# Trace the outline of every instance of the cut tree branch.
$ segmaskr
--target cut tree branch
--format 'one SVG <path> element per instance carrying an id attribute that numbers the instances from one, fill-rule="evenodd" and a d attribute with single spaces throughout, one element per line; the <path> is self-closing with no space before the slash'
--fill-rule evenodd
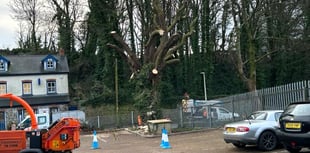
<path id="1" fill-rule="evenodd" d="M 121 57 L 128 63 L 130 68 L 132 72 L 136 72 L 137 70 L 136 68 L 135 70 L 135 65 L 131 59 L 130 61 L 130 59 L 125 53 L 123 49 L 113 44 L 108 43 L 107 46 L 111 48 L 115 49 L 116 53 L 117 51 Z"/>
<path id="2" fill-rule="evenodd" d="M 132 64 L 134 72 L 138 71 L 141 67 L 141 66 L 137 58 L 135 53 L 131 50 L 127 43 L 114 31 L 112 31 L 111 34 L 113 37 L 121 46 L 120 48 L 123 50 L 124 54 L 126 53 L 128 55 L 128 59 Z"/>
<path id="3" fill-rule="evenodd" d="M 160 29 L 156 30 L 154 30 L 151 34 L 149 39 L 147 43 L 146 42 L 144 57 L 144 61 L 148 61 L 152 59 L 154 55 L 156 48 L 155 48 L 157 45 L 156 40 L 157 42 L 164 33 L 164 30 Z"/>

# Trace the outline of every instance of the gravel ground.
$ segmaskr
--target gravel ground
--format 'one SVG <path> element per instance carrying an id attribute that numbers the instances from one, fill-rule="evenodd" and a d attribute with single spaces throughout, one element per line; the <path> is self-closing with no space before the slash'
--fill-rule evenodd
<path id="1" fill-rule="evenodd" d="M 158 137 L 148 138 L 129 132 L 125 130 L 116 132 L 104 133 L 98 133 L 97 136 L 99 145 L 99 149 L 92 149 L 93 139 L 93 134 L 85 134 L 81 135 L 81 147 L 73 151 L 73 153 L 243 153 L 247 152 L 256 153 L 262 153 L 255 146 L 251 146 L 241 149 L 236 148 L 231 144 L 227 144 L 223 141 L 222 134 L 222 129 L 213 129 L 211 130 L 179 134 L 173 134 L 168 136 L 169 142 L 171 149 L 164 149 L 160 147 L 161 141 L 161 136 Z M 270 153 L 287 153 L 287 151 L 282 148 L 269 152 Z M 301 151 L 305 153 L 310 153 L 310 151 L 306 149 Z"/>

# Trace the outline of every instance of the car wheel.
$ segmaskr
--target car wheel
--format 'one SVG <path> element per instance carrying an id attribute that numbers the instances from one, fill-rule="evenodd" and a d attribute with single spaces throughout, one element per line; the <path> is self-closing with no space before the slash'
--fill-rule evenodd
<path id="1" fill-rule="evenodd" d="M 287 151 L 291 153 L 299 153 L 302 148 L 293 148 L 289 146 L 285 146 L 287 145 L 284 146 Z"/>
<path id="2" fill-rule="evenodd" d="M 232 144 L 238 148 L 244 148 L 246 145 L 247 144 L 241 143 L 234 143 Z"/>
<path id="3" fill-rule="evenodd" d="M 275 149 L 277 147 L 278 141 L 276 136 L 273 132 L 267 131 L 262 133 L 259 139 L 258 144 L 259 149 L 263 150 L 268 151 Z"/>

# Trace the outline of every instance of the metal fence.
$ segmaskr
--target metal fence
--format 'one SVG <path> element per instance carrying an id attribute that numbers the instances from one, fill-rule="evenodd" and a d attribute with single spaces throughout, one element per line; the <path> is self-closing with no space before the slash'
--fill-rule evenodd
<path id="1" fill-rule="evenodd" d="M 94 129 L 111 129 L 128 127 L 132 126 L 136 126 L 137 122 L 137 118 L 138 114 L 133 111 L 125 113 L 124 113 L 117 115 L 103 115 L 99 116 L 86 117 L 86 123 L 87 128 Z"/>
<path id="2" fill-rule="evenodd" d="M 263 89 L 251 92 L 235 95 L 217 99 L 213 100 L 221 101 L 221 105 L 216 105 L 229 111 L 232 115 L 232 117 L 220 118 L 210 110 L 215 109 L 215 105 L 213 105 L 206 106 L 207 114 L 205 115 L 201 111 L 202 107 L 200 106 L 195 107 L 191 108 L 191 112 L 183 112 L 183 108 L 179 107 L 175 109 L 166 109 L 162 110 L 163 118 L 167 118 L 171 119 L 173 128 L 207 128 L 222 127 L 225 123 L 243 119 L 253 112 L 259 110 L 281 110 L 285 108 L 289 103 L 299 101 L 303 101 L 310 100 L 310 80 L 307 80 L 275 87 Z M 88 125 L 93 128 L 105 129 L 109 128 L 124 127 L 129 127 L 137 125 L 137 112 L 131 110 L 131 112 L 120 114 L 118 118 L 114 115 L 99 116 L 91 117 L 87 117 Z M 239 116 L 236 116 L 233 114 L 237 114 Z"/>

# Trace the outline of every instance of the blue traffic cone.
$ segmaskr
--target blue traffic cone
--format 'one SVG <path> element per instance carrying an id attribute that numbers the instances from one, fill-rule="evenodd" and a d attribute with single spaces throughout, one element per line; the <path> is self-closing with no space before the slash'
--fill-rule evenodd
<path id="1" fill-rule="evenodd" d="M 94 131 L 93 134 L 93 140 L 92 145 L 92 149 L 98 149 L 99 147 L 98 139 L 97 138 L 96 131 Z"/>
<path id="2" fill-rule="evenodd" d="M 169 142 L 168 135 L 166 129 L 163 129 L 163 139 L 164 143 L 163 141 L 163 146 L 160 146 L 164 149 L 170 149 L 171 147 Z"/>
<path id="3" fill-rule="evenodd" d="M 160 147 L 163 147 L 164 145 L 164 128 L 162 128 L 162 135 Z"/>

